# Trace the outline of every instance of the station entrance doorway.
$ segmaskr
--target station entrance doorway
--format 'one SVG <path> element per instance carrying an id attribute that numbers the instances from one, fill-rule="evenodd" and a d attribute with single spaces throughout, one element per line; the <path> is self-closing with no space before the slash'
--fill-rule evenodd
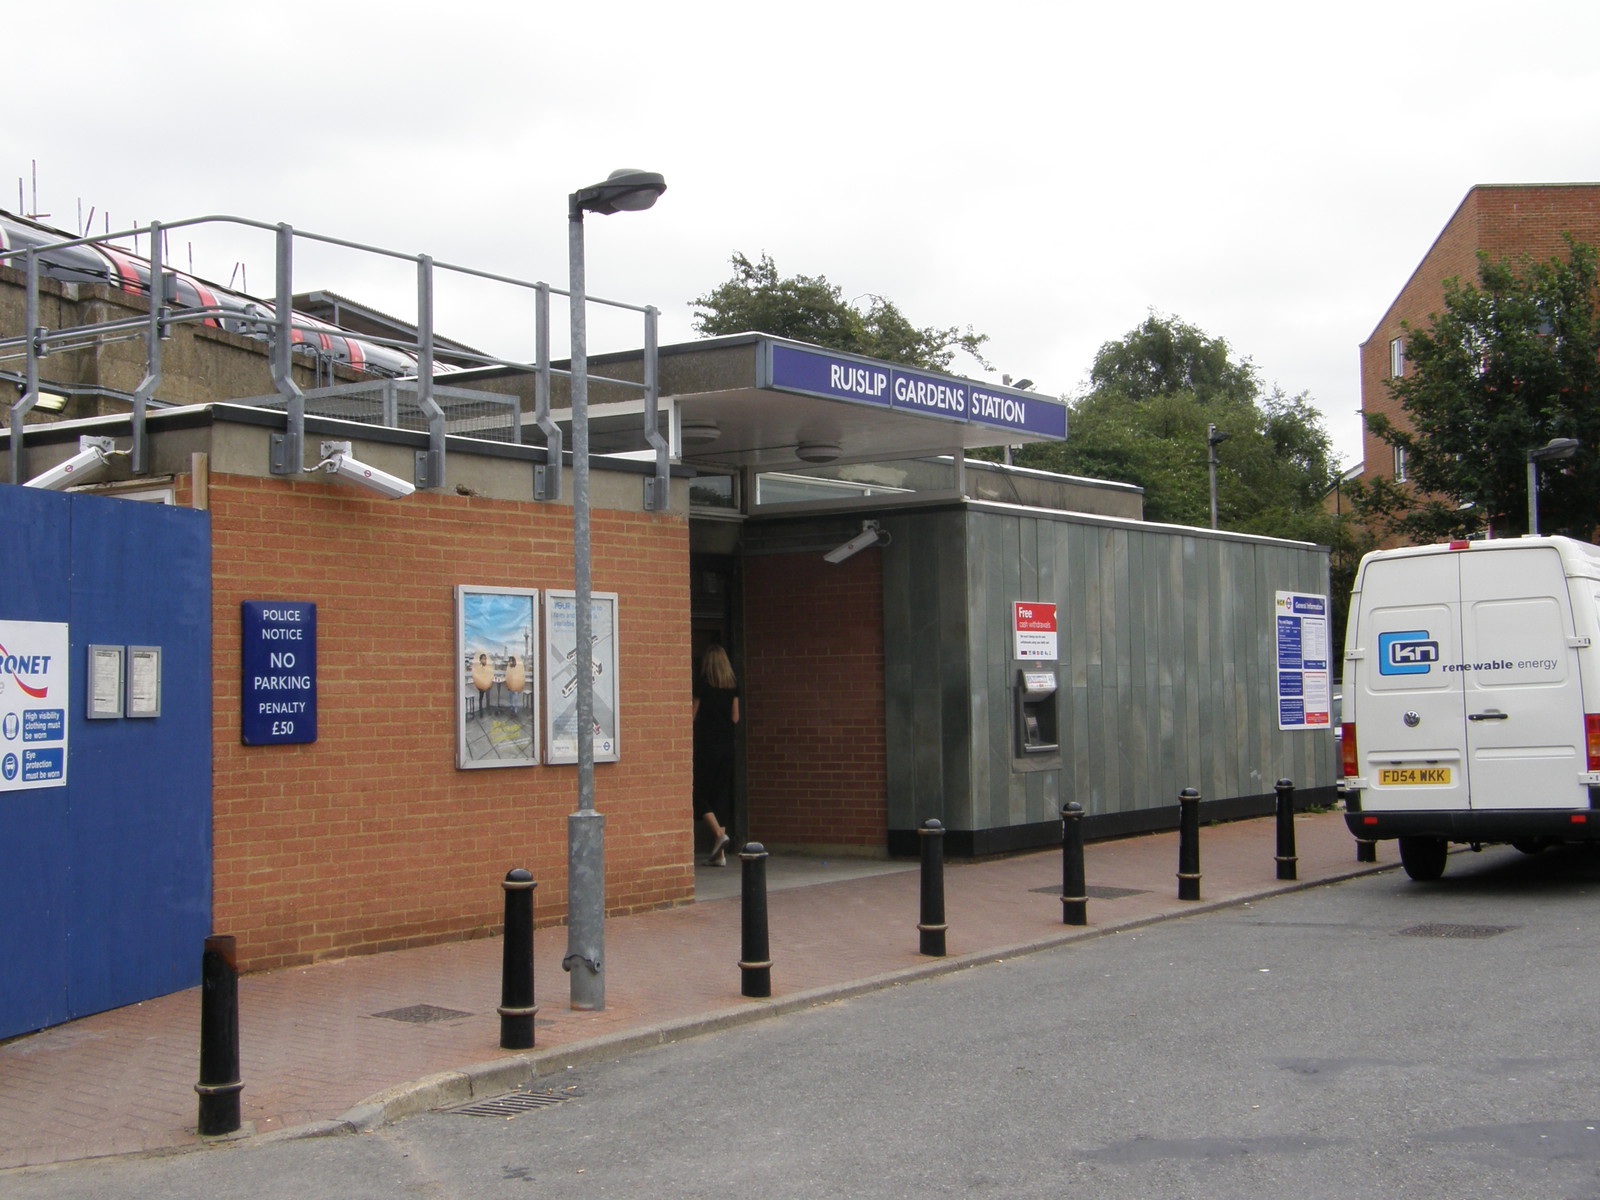
<path id="1" fill-rule="evenodd" d="M 710 646 L 721 645 L 728 655 L 743 695 L 745 678 L 744 648 L 742 630 L 741 576 L 738 557 L 730 554 L 692 553 L 690 561 L 691 660 L 689 666 L 692 678 L 697 678 L 705 652 Z M 735 731 L 735 784 L 729 833 L 736 848 L 746 843 L 748 833 L 745 741 L 742 728 Z M 711 836 L 696 810 L 693 814 L 696 862 L 702 860 L 711 850 Z"/>

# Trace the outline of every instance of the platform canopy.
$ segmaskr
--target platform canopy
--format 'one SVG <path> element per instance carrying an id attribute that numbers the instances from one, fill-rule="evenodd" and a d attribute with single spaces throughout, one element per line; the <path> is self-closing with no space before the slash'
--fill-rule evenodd
<path id="1" fill-rule="evenodd" d="M 777 470 L 798 465 L 911 458 L 960 453 L 983 447 L 1065 440 L 1068 414 L 1062 401 L 1030 391 L 948 376 L 754 333 L 661 347 L 659 357 L 662 427 L 683 462 L 696 466 Z M 591 389 L 591 445 L 596 453 L 627 453 L 646 449 L 641 423 L 642 402 L 632 396 L 607 403 L 603 383 Z M 631 380 L 639 354 L 591 357 L 592 374 Z"/>

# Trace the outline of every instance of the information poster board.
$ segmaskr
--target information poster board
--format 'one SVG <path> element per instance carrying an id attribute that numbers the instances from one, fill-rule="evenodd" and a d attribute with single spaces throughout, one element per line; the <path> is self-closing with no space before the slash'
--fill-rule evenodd
<path id="1" fill-rule="evenodd" d="M 1329 612 L 1328 597 L 1321 595 L 1279 591 L 1276 595 L 1275 612 L 1277 659 L 1279 728 L 1283 730 L 1300 729 L 1329 729 L 1331 722 Z"/>
<path id="2" fill-rule="evenodd" d="M 62 623 L 15 621 L 0 621 L 0 792 L 45 787 L 65 787 L 67 780 L 69 649 L 68 624 Z"/>
<path id="3" fill-rule="evenodd" d="M 576 597 L 572 591 L 547 590 L 545 594 L 545 672 L 547 699 L 546 753 L 550 763 L 574 763 L 578 762 L 576 647 Z M 617 647 L 617 593 L 592 593 L 592 653 L 594 756 L 596 762 L 616 761 L 620 758 L 618 708 Z"/>
<path id="4" fill-rule="evenodd" d="M 461 585 L 456 588 L 457 614 L 457 651 L 454 688 L 458 691 L 457 720 L 457 766 L 463 769 L 536 765 L 539 761 L 537 739 L 540 699 L 537 667 L 537 589 L 497 588 Z"/>

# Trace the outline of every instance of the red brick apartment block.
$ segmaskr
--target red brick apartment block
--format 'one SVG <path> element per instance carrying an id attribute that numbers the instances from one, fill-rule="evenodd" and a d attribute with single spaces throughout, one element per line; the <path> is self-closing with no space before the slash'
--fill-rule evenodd
<path id="1" fill-rule="evenodd" d="M 237 937 L 243 968 L 252 970 L 494 933 L 503 914 L 500 881 L 512 866 L 533 872 L 539 923 L 564 920 L 566 908 L 566 817 L 577 805 L 575 766 L 457 770 L 454 705 L 460 702 L 455 640 L 455 584 L 559 589 L 574 586 L 570 509 L 423 492 L 398 505 L 340 488 L 218 474 L 211 477 L 214 595 L 214 928 Z M 606 816 L 607 910 L 617 914 L 684 902 L 692 895 L 690 693 L 680 664 L 688 641 L 687 523 L 680 517 L 596 510 L 593 519 L 594 589 L 619 594 L 621 761 L 596 766 L 596 808 Z M 252 747 L 239 744 L 240 602 L 275 599 L 317 603 L 319 740 L 307 745 Z"/>
<path id="2" fill-rule="evenodd" d="M 1402 426 L 1405 418 L 1389 391 L 1388 381 L 1403 369 L 1404 324 L 1425 329 L 1443 306 L 1445 280 L 1453 278 L 1476 284 L 1480 250 L 1495 260 L 1545 259 L 1566 254 L 1563 234 L 1569 233 L 1580 241 L 1600 246 L 1600 183 L 1540 185 L 1477 185 L 1469 192 L 1360 350 L 1362 413 L 1383 413 Z M 1394 450 L 1369 432 L 1364 435 L 1364 479 L 1395 474 Z"/>
<path id="3" fill-rule="evenodd" d="M 887 829 L 883 615 L 880 551 L 870 549 L 836 565 L 822 563 L 820 554 L 753 556 L 745 559 L 746 641 L 745 650 L 746 744 L 749 784 L 748 810 L 751 839 L 772 845 L 882 849 Z"/>

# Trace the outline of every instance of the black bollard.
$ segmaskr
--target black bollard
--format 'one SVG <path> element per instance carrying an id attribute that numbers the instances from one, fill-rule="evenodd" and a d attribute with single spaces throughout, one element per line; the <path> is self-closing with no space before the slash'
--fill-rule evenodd
<path id="1" fill-rule="evenodd" d="M 198 1133 L 204 1137 L 232 1134 L 241 1128 L 239 1026 L 235 937 L 214 935 L 205 938 L 202 961 L 200 1077 L 195 1089 L 199 1097 L 198 1114 Z"/>
<path id="2" fill-rule="evenodd" d="M 740 853 L 742 868 L 741 882 L 742 910 L 741 994 L 746 997 L 767 998 L 771 996 L 771 966 L 769 943 L 766 868 L 768 854 L 761 843 L 749 842 Z"/>
<path id="3" fill-rule="evenodd" d="M 920 954 L 931 956 L 944 956 L 946 952 L 945 902 L 943 872 L 943 838 L 945 831 L 941 822 L 936 819 L 928 819 L 919 830 L 921 854 L 921 920 L 918 926 L 920 934 Z"/>
<path id="4" fill-rule="evenodd" d="M 1281 881 L 1297 881 L 1297 860 L 1294 824 L 1294 783 L 1287 779 L 1279 779 L 1275 786 L 1277 796 L 1276 819 L 1276 849 L 1277 879 Z"/>
<path id="5" fill-rule="evenodd" d="M 1356 861 L 1360 863 L 1377 863 L 1376 840 L 1357 838 L 1356 843 Z"/>
<path id="6" fill-rule="evenodd" d="M 1180 794 L 1180 831 L 1178 884 L 1178 900 L 1183 901 L 1196 901 L 1200 899 L 1199 810 L 1200 794 L 1198 790 L 1186 787 Z"/>
<path id="7" fill-rule="evenodd" d="M 1062 900 L 1064 925 L 1083 926 L 1087 924 L 1086 906 L 1087 902 L 1084 860 L 1084 843 L 1082 826 L 1083 812 L 1081 805 L 1076 802 L 1070 802 L 1062 808 L 1063 833 Z"/>
<path id="8" fill-rule="evenodd" d="M 518 868 L 508 872 L 501 886 L 505 892 L 501 1003 L 498 1009 L 501 1024 L 500 1047 L 506 1049 L 527 1049 L 535 1046 L 535 1016 L 539 1008 L 535 1002 L 534 943 L 534 890 L 538 885 L 527 870 Z"/>

